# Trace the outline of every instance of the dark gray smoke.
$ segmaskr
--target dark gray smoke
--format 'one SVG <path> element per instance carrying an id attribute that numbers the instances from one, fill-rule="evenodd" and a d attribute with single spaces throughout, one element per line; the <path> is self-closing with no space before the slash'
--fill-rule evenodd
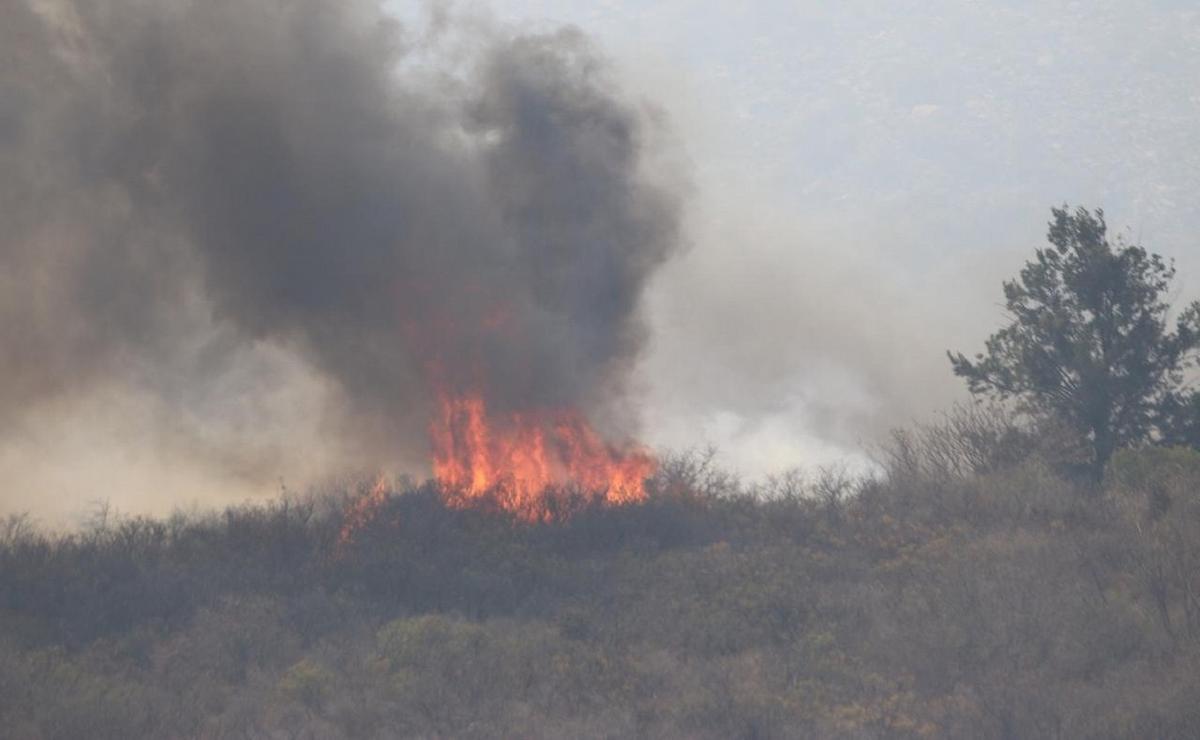
<path id="1" fill-rule="evenodd" d="M 603 64 L 577 31 L 522 36 L 475 24 L 446 41 L 410 34 L 368 0 L 9 0 L 0 5 L 0 413 L 12 421 L 116 385 L 151 394 L 166 408 L 196 415 L 231 392 L 252 400 L 256 387 L 271 387 L 272 364 L 246 360 L 267 345 L 303 358 L 341 402 L 340 417 L 379 448 L 411 453 L 422 437 L 433 377 L 455 389 L 480 389 L 499 404 L 595 406 L 620 402 L 627 368 L 646 340 L 637 305 L 646 281 L 677 245 L 677 201 L 668 189 L 649 184 L 644 116 L 609 85 Z"/>

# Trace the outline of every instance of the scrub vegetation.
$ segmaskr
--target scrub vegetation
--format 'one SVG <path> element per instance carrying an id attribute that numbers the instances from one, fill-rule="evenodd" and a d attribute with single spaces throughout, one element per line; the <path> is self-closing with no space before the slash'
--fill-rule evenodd
<path id="1" fill-rule="evenodd" d="M 293 498 L 213 514 L 162 519 L 102 517 L 84 531 L 54 536 L 11 517 L 0 540 L 0 722 L 12 738 L 244 737 L 255 738 L 514 737 L 1196 737 L 1200 727 L 1200 454 L 1183 448 L 1117 452 L 1103 483 L 1067 476 L 1061 435 L 1024 428 L 1003 412 L 970 407 L 949 414 L 942 423 L 897 434 L 876 477 L 790 474 L 752 488 L 721 472 L 704 453 L 666 459 L 642 504 L 585 509 L 565 522 L 529 525 L 494 512 L 450 509 L 428 485 L 388 495 L 350 540 L 340 539 L 351 493 Z"/>

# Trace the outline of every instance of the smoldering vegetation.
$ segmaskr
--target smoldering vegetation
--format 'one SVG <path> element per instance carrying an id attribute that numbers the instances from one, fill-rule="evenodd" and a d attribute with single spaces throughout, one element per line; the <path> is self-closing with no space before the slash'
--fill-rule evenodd
<path id="1" fill-rule="evenodd" d="M 1062 430 L 1033 430 L 1006 415 L 972 407 L 952 413 L 938 424 L 901 432 L 880 455 L 883 474 L 864 480 L 832 471 L 784 475 L 760 486 L 744 486 L 702 453 L 665 459 L 645 503 L 617 508 L 584 508 L 566 522 L 527 526 L 486 511 L 447 509 L 429 487 L 398 485 L 346 539 L 344 527 L 364 489 L 353 486 L 208 514 L 152 519 L 98 513 L 88 530 L 50 535 L 20 518 L 9 519 L 0 542 L 0 721 L 13 738 L 250 737 L 382 738 L 387 737 L 1036 737 L 1191 738 L 1200 732 L 1200 497 L 1200 454 L 1184 449 L 1119 452 L 1102 486 L 1070 473 L 1080 451 L 1062 443 Z"/>
<path id="2" fill-rule="evenodd" d="M 15 0 L 0 8 L 0 354 L 1 444 L 14 444 L 30 459 L 41 455 L 28 430 L 48 419 L 72 417 L 71 427 L 95 426 L 101 439 L 119 433 L 121 412 L 92 413 L 111 397 L 150 407 L 159 438 L 180 437 L 171 449 L 225 486 L 220 476 L 272 481 L 308 458 L 350 450 L 342 467 L 423 466 L 429 453 L 424 431 L 435 387 L 483 394 L 496 409 L 567 406 L 594 411 L 612 436 L 635 432 L 637 420 L 624 402 L 628 369 L 646 340 L 638 303 L 646 280 L 678 248 L 678 195 L 654 170 L 654 117 L 615 88 L 604 60 L 578 30 L 523 33 L 441 12 L 424 31 L 402 27 L 375 2 L 111 0 Z M 273 449 L 245 456 L 240 430 L 252 423 Z M 312 411 L 299 420 L 287 409 L 298 402 Z M 263 404 L 274 393 L 292 400 Z"/>

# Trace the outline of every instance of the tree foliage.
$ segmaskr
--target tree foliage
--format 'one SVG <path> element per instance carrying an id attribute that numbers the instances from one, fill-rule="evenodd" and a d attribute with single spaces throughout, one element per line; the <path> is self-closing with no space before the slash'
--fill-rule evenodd
<path id="1" fill-rule="evenodd" d="M 1178 313 L 1173 329 L 1170 325 L 1169 287 L 1176 273 L 1173 264 L 1137 245 L 1109 241 L 1103 210 L 1053 208 L 1048 235 L 1049 247 L 1038 249 L 1016 279 L 1003 284 L 1010 324 L 988 338 L 985 351 L 972 360 L 960 353 L 949 353 L 955 374 L 965 378 L 971 393 L 1018 401 L 1026 412 L 1055 415 L 1090 443 L 1092 470 L 1099 474 L 1117 449 L 1151 441 L 1177 441 L 1190 423 L 1194 403 L 1185 386 L 1185 371 L 1200 344 L 1200 302 L 1194 302 Z"/>

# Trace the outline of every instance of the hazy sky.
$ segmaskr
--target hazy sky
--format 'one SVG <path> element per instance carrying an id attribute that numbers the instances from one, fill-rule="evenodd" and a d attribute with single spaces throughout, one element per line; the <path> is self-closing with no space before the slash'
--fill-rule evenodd
<path id="1" fill-rule="evenodd" d="M 659 124 L 651 147 L 657 170 L 681 193 L 686 246 L 654 275 L 644 296 L 651 330 L 631 392 L 650 444 L 673 448 L 715 443 L 726 464 L 750 476 L 796 466 L 863 460 L 864 450 L 893 427 L 930 417 L 964 395 L 944 356 L 947 348 L 974 352 L 1003 320 L 1000 285 L 1043 240 L 1050 207 L 1064 202 L 1106 208 L 1111 229 L 1177 260 L 1180 299 L 1200 297 L 1200 14 L 1189 1 L 971 2 L 967 0 L 847 0 L 842 2 L 495 1 L 425 4 L 387 1 L 412 36 L 434 35 L 448 17 L 460 28 L 476 23 L 515 31 L 576 26 L 612 64 L 617 85 Z M 0 510 L 29 510 L 54 521 L 85 509 L 86 501 L 109 498 L 119 509 L 164 511 L 190 502 L 213 504 L 276 492 L 279 479 L 294 487 L 332 469 L 377 462 L 380 450 L 366 450 L 361 437 L 337 433 L 328 409 L 342 404 L 329 365 L 314 362 L 277 334 L 250 341 L 213 316 L 210 297 L 189 281 L 171 313 L 147 330 L 173 339 L 152 351 L 105 353 L 101 380 L 43 399 L 0 429 Z M 86 209 L 52 214 L 12 254 L 47 269 L 36 274 L 0 274 L 0 351 L 16 350 L 28 334 L 65 362 L 103 342 L 88 333 L 112 328 L 72 314 L 73 321 L 43 337 L 21 317 L 50 315 L 23 298 L 31 277 L 48 280 L 37 298 L 50 307 L 73 285 L 53 279 L 52 249 L 112 236 L 90 233 Z M 4 150 L 7 120 L 0 98 L 0 161 L 39 162 L 38 156 L 67 170 L 111 167 L 120 178 L 135 165 L 99 159 L 87 161 L 53 146 L 52 134 L 32 139 L 44 151 Z M 57 65 L 94 52 L 91 39 L 76 35 L 67 0 L 30 0 L 29 6 L 61 26 Z M 88 135 L 90 123 L 69 113 L 93 104 L 117 132 L 127 124 L 101 98 L 72 100 L 68 92 L 41 111 L 63 130 Z M 169 283 L 144 280 L 130 293 L 116 280 L 100 296 L 65 296 L 70 306 L 101 298 L 124 316 L 139 317 L 137 295 L 156 299 Z M 126 205 L 119 188 L 71 191 L 63 203 L 82 203 L 120 225 Z M 0 54 L 0 91 L 29 89 L 30 56 Z M 10 166 L 0 175 L 0 199 L 23 189 L 27 172 Z M 0 385 L 0 401 L 23 404 L 13 396 L 42 385 Z M 135 94 L 153 97 L 153 75 L 133 79 Z M 29 182 L 54 182 L 59 172 L 30 172 Z M 156 279 L 158 266 L 134 260 L 131 264 Z"/>
<path id="2" fill-rule="evenodd" d="M 499 0 L 485 6 L 514 25 L 573 23 L 593 35 L 622 70 L 624 82 L 667 111 L 690 164 L 695 188 L 691 218 L 693 251 L 665 270 L 651 298 L 656 332 L 644 377 L 650 388 L 648 434 L 657 443 L 680 447 L 704 438 L 721 445 L 727 461 L 750 473 L 853 455 L 885 428 L 927 416 L 960 396 L 943 350 L 975 350 L 1002 319 L 1000 280 L 1013 275 L 1032 248 L 1043 243 L 1049 206 L 1065 202 L 1106 208 L 1110 226 L 1179 261 L 1182 296 L 1200 293 L 1200 10 L 1183 1 L 1011 2 L 852 0 L 845 2 L 582 2 Z"/>

